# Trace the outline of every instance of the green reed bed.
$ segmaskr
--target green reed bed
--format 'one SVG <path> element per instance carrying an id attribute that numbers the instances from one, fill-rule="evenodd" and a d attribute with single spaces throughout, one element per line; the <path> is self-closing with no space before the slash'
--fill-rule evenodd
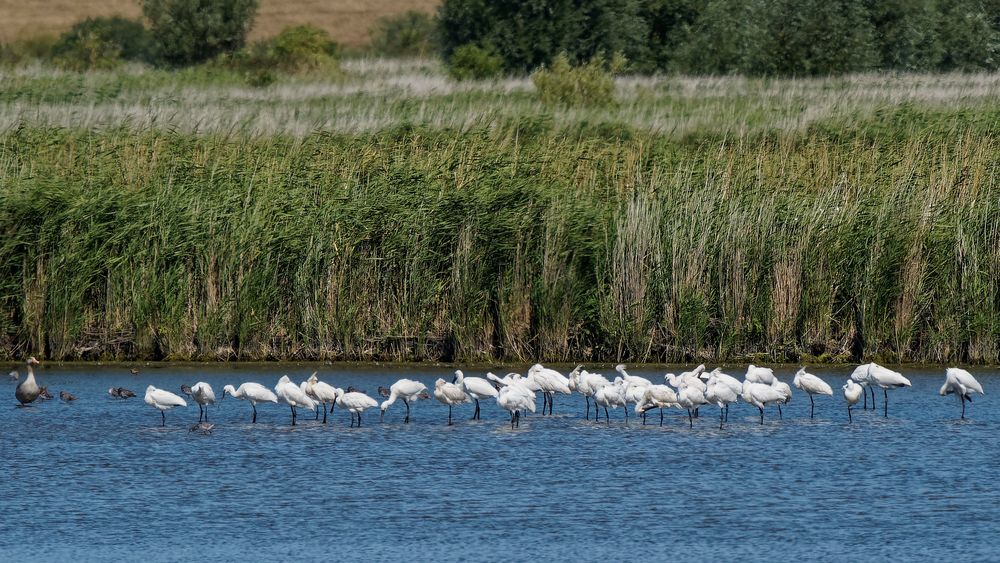
<path id="1" fill-rule="evenodd" d="M 610 127 L 553 130 L 526 118 L 462 131 L 407 126 L 369 134 L 314 134 L 303 136 L 222 136 L 122 127 L 88 131 L 23 125 L 0 136 L 0 357 L 13 358 L 33 353 L 59 359 L 162 359 L 622 360 L 761 359 L 787 361 L 841 361 L 862 357 L 888 360 L 997 362 L 1000 348 L 1000 189 L 996 182 L 1000 139 L 982 115 L 906 107 L 864 120 L 827 120 L 801 132 L 669 137 Z"/>

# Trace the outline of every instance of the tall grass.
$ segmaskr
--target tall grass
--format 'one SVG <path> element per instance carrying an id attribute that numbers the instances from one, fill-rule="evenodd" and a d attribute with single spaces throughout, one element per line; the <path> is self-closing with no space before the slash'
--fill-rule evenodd
<path id="1" fill-rule="evenodd" d="M 459 131 L 412 126 L 374 133 L 236 137 L 120 127 L 90 131 L 27 125 L 0 134 L 0 357 L 11 358 L 33 353 L 52 358 L 592 360 L 671 361 L 707 358 L 830 361 L 860 359 L 997 362 L 1000 334 L 1000 188 L 997 184 L 1000 136 L 979 114 L 946 114 L 936 122 L 934 110 L 907 108 L 862 120 L 826 120 L 803 132 L 673 138 L 649 133 L 615 134 L 531 130 L 529 120 Z"/>

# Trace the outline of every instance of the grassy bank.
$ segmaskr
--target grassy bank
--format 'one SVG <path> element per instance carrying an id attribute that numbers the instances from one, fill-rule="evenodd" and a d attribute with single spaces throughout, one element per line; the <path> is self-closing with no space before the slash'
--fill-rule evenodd
<path id="1" fill-rule="evenodd" d="M 699 358 L 811 361 L 867 357 L 895 361 L 997 361 L 1000 349 L 1000 198 L 994 76 L 861 78 L 821 81 L 778 81 L 651 79 L 641 87 L 623 80 L 618 107 L 589 110 L 539 108 L 526 83 L 453 85 L 429 71 L 425 81 L 440 85 L 398 96 L 378 89 L 394 76 L 320 84 L 295 83 L 251 91 L 223 77 L 174 99 L 155 94 L 177 75 L 84 75 L 75 99 L 37 86 L 47 73 L 33 70 L 0 93 L 0 356 L 10 358 L 36 353 L 60 359 L 452 359 L 685 361 Z M 354 120 L 372 119 L 378 127 L 300 126 L 345 101 Z M 246 111 L 270 119 L 274 127 L 232 127 Z M 140 122 L 101 108 L 117 105 L 160 116 Z M 691 128 L 643 126 L 642 117 L 689 121 Z M 188 105 L 214 108 L 215 121 L 200 120 L 183 110 Z"/>

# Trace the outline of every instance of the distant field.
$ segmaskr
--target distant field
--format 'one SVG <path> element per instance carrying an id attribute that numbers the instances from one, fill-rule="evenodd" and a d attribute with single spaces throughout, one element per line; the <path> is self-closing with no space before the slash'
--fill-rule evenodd
<path id="1" fill-rule="evenodd" d="M 288 25 L 310 23 L 326 29 L 336 41 L 344 45 L 359 46 L 368 42 L 368 30 L 379 17 L 415 10 L 432 12 L 439 2 L 434 0 L 261 0 L 259 13 L 252 37 L 265 37 L 273 35 Z M 141 12 L 138 2 L 131 0 L 0 0 L 0 42 L 25 37 L 59 33 L 78 21 L 90 16 L 122 15 L 136 18 Z"/>

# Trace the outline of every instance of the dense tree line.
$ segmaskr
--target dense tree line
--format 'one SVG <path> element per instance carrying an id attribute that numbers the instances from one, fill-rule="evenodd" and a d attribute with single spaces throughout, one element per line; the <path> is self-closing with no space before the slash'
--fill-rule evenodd
<path id="1" fill-rule="evenodd" d="M 584 62 L 599 54 L 621 53 L 630 61 L 634 71 L 709 74 L 822 75 L 878 69 L 906 71 L 996 70 L 1000 45 L 1000 0 L 444 0 L 439 11 L 440 41 L 445 58 L 470 45 L 499 58 L 508 72 L 527 72 L 565 52 L 572 61 Z"/>

